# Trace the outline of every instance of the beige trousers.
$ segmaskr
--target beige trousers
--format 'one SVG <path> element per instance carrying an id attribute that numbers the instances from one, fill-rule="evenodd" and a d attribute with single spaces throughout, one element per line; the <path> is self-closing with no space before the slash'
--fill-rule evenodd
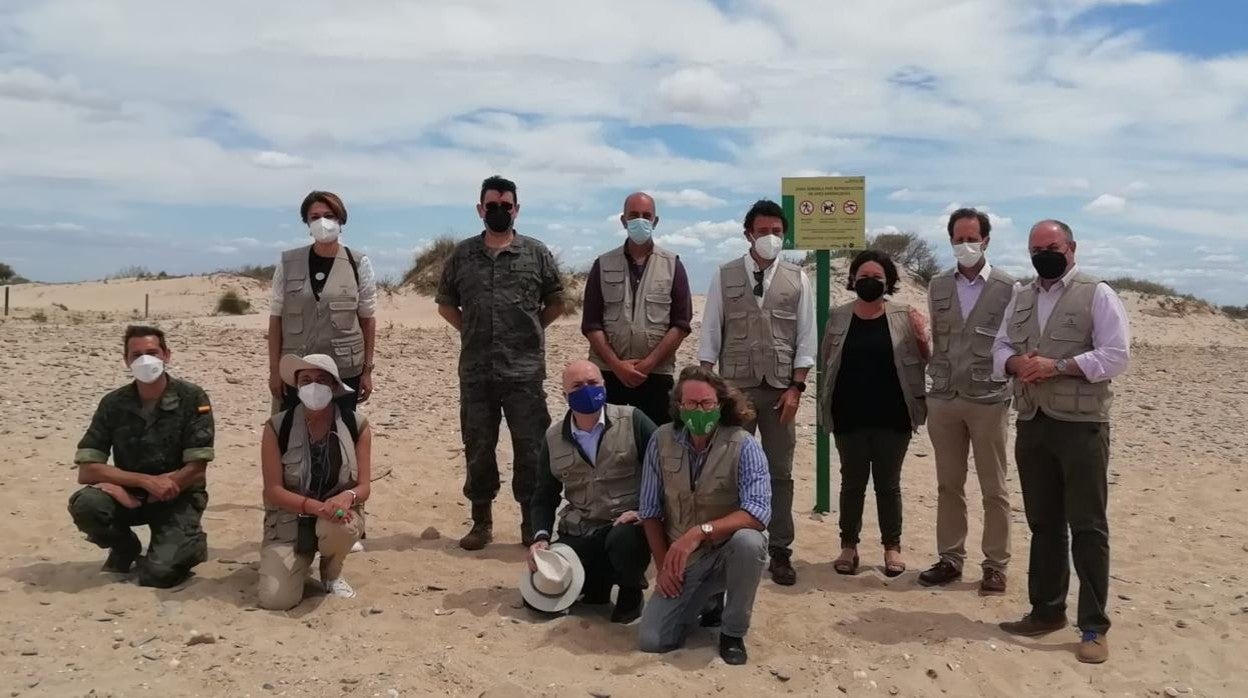
<path id="1" fill-rule="evenodd" d="M 972 454 L 982 493 L 984 516 L 982 544 L 983 566 L 1004 571 L 1010 559 L 1010 531 L 1011 505 L 1006 481 L 1007 471 L 1006 449 L 1009 403 L 981 404 L 961 398 L 943 399 L 928 397 L 927 429 L 934 449 L 938 486 L 937 547 L 941 558 L 962 569 L 966 558 L 967 506 L 964 490 L 968 469 L 968 455 Z"/>
<path id="2" fill-rule="evenodd" d="M 303 597 L 304 583 L 313 561 L 313 555 L 301 555 L 294 552 L 294 543 L 267 542 L 262 545 L 259 574 L 259 607 L 271 610 L 287 610 L 299 604 Z M 340 576 L 347 554 L 363 532 L 364 520 L 361 510 L 356 509 L 354 518 L 350 523 L 336 524 L 318 518 L 316 525 L 320 558 L 320 574 L 322 581 L 335 579 Z"/>

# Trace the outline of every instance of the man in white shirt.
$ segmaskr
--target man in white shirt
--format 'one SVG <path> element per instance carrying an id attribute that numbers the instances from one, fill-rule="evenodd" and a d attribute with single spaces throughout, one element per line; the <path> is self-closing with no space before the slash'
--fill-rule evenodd
<path id="1" fill-rule="evenodd" d="M 1069 585 L 1069 562 L 1072 558 L 1080 584 L 1077 621 L 1082 640 L 1076 657 L 1083 663 L 1102 663 L 1108 659 L 1106 633 L 1111 625 L 1106 612 L 1109 581 L 1109 540 L 1107 516 L 1107 476 L 1110 441 L 1111 380 L 1124 373 L 1129 363 L 1130 331 L 1126 311 L 1110 286 L 1082 272 L 1075 264 L 1076 241 L 1068 224 L 1048 219 L 1032 227 L 1028 243 L 1038 277 L 1035 282 L 1017 287 L 993 346 L 995 373 L 1013 376 L 1018 423 L 1015 454 L 1031 538 L 1029 577 L 1030 611 L 1021 621 L 1002 623 L 1000 628 L 1015 635 L 1036 636 L 1067 628 L 1066 601 Z"/>
<path id="2" fill-rule="evenodd" d="M 772 487 L 772 514 L 769 526 L 771 562 L 768 569 L 775 584 L 794 585 L 797 577 L 791 562 L 791 546 L 794 538 L 792 465 L 795 443 L 795 418 L 809 369 L 815 364 L 816 338 L 813 297 L 809 281 L 800 266 L 780 258 L 787 222 L 782 208 L 773 201 L 758 200 L 745 215 L 743 235 L 750 244 L 748 253 L 721 266 L 713 277 L 706 298 L 698 354 L 702 366 L 709 369 L 719 364 L 718 374 L 748 396 L 757 411 L 757 420 L 745 426 L 751 433 L 760 432 L 763 449 L 768 461 Z"/>

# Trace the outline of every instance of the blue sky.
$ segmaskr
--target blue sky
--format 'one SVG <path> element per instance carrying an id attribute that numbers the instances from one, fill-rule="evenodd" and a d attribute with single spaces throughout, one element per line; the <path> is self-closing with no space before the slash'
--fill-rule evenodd
<path id="1" fill-rule="evenodd" d="M 1057 216 L 1075 227 L 1081 263 L 1099 274 L 1150 277 L 1222 303 L 1248 304 L 1248 35 L 1248 3 L 1225 0 L 883 0 L 831 3 L 814 0 L 642 0 L 635 2 L 401 2 L 373 3 L 223 0 L 207 22 L 198 3 L 131 0 L 14 0 L 0 5 L 0 191 L 8 214 L 0 222 L 0 258 L 31 278 L 54 281 L 100 278 L 128 265 L 185 274 L 275 261 L 280 250 L 306 241 L 296 207 L 313 187 L 340 192 L 351 210 L 344 241 L 370 254 L 383 274 L 399 275 L 419 248 L 438 235 L 465 236 L 481 228 L 473 209 L 480 179 L 496 172 L 517 180 L 521 197 L 520 231 L 544 239 L 570 265 L 582 266 L 624 238 L 615 217 L 627 192 L 644 189 L 660 200 L 659 240 L 681 254 L 699 288 L 717 263 L 744 250 L 739 220 L 755 198 L 777 197 L 780 177 L 839 173 L 867 176 L 870 229 L 918 231 L 950 261 L 943 227 L 948 211 L 961 204 L 987 208 L 997 226 L 988 254 L 995 263 L 1026 272 L 1025 235 L 1032 221 Z"/>

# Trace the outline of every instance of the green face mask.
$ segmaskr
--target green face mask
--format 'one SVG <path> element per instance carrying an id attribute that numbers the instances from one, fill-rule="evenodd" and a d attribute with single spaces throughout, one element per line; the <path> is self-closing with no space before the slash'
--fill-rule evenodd
<path id="1" fill-rule="evenodd" d="M 687 409 L 680 409 L 680 417 L 690 434 L 698 436 L 705 436 L 710 434 L 719 422 L 721 415 L 721 408 L 717 407 L 711 410 Z"/>

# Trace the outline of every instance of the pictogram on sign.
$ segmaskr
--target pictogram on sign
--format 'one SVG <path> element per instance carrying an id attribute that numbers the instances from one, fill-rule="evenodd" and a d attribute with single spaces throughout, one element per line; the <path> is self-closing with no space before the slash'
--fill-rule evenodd
<path id="1" fill-rule="evenodd" d="M 858 205 L 856 201 L 852 200 L 848 200 L 844 202 L 842 209 L 847 215 L 852 215 L 856 213 L 858 209 Z"/>
<path id="2" fill-rule="evenodd" d="M 800 203 L 799 211 L 804 215 L 811 215 L 814 210 L 814 205 L 811 201 L 805 200 Z"/>
<path id="3" fill-rule="evenodd" d="M 829 200 L 825 200 L 822 204 L 822 213 L 825 215 L 833 215 L 836 210 L 836 205 L 834 201 Z"/>

